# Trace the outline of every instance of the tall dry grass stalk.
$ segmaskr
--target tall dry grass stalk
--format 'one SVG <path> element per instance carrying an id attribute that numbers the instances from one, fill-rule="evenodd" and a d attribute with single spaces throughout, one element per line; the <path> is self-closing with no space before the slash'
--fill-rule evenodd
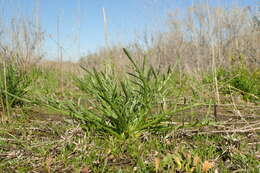
<path id="1" fill-rule="evenodd" d="M 105 8 L 102 8 L 103 19 L 104 25 L 104 35 L 106 48 L 109 48 L 109 36 L 108 27 L 108 23 L 107 16 Z"/>
<path id="2" fill-rule="evenodd" d="M 214 79 L 215 96 L 216 97 L 215 100 L 216 100 L 219 105 L 220 103 L 220 99 L 218 85 L 217 75 L 216 68 L 215 49 L 214 44 L 215 40 L 211 40 L 210 44 L 212 52 L 212 71 Z M 210 11 L 209 3 L 207 0 L 207 10 L 208 14 L 209 22 L 213 21 Z M 217 27 L 219 23 L 219 22 L 218 18 L 217 20 L 216 18 Z M 213 33 L 212 28 L 210 28 L 211 31 L 209 32 Z M 209 25 L 209 26 L 213 26 L 210 22 Z"/>
<path id="3" fill-rule="evenodd" d="M 22 68 L 25 70 L 30 68 L 30 66 L 39 62 L 43 58 L 42 46 L 44 39 L 44 34 L 41 29 L 40 21 L 39 16 L 35 15 L 34 19 L 29 19 L 25 17 L 21 16 L 13 17 L 11 21 L 4 21 L 0 27 L 1 32 L 0 47 L 0 55 L 6 60 L 11 61 L 18 64 Z"/>
<path id="4" fill-rule="evenodd" d="M 60 90 L 63 95 L 64 91 L 64 77 L 63 62 L 63 58 L 62 47 L 60 43 L 60 24 L 61 20 L 60 15 L 57 19 L 57 60 L 59 63 L 60 79 Z"/>
<path id="5" fill-rule="evenodd" d="M 180 58 L 181 69 L 192 74 L 203 71 L 214 71 L 215 68 L 222 66 L 227 68 L 231 66 L 231 65 L 243 63 L 251 67 L 259 66 L 260 62 L 260 45 L 258 44 L 260 39 L 259 20 L 256 16 L 249 8 L 235 7 L 230 8 L 212 7 L 206 4 L 196 4 L 186 9 L 185 15 L 180 14 L 177 10 L 169 13 L 168 22 L 168 32 L 150 34 L 148 33 L 144 34 L 144 38 L 140 38 L 141 41 L 128 45 L 118 45 L 112 46 L 109 49 L 103 48 L 99 51 L 82 58 L 81 62 L 89 65 L 90 66 L 100 66 L 104 60 L 105 57 L 114 57 L 114 63 L 120 66 L 125 66 L 127 63 L 126 57 L 122 59 L 122 47 L 128 47 L 133 52 L 135 57 L 140 57 L 146 54 L 149 58 L 149 62 L 155 66 L 161 66 L 162 68 L 170 64 L 175 64 Z"/>
<path id="6" fill-rule="evenodd" d="M 9 98 L 8 100 L 7 87 L 7 82 L 6 75 L 7 77 L 6 72 L 6 63 L 7 62 L 3 61 L 3 67 L 4 71 L 3 69 L 4 75 L 4 86 L 5 96 L 6 106 L 3 105 L 3 109 L 7 109 L 2 112 L 6 112 L 8 117 L 10 116 L 9 103 L 8 102 Z"/>

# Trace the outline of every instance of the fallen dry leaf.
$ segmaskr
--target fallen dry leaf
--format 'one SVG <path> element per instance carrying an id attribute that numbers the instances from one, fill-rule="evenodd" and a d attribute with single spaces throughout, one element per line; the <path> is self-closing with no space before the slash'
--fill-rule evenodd
<path id="1" fill-rule="evenodd" d="M 156 172 L 158 172 L 160 168 L 160 158 L 156 157 L 154 160 L 155 168 Z"/>
<path id="2" fill-rule="evenodd" d="M 80 173 L 90 173 L 90 169 L 87 167 L 85 167 L 81 169 Z"/>
<path id="3" fill-rule="evenodd" d="M 191 157 L 190 153 L 186 152 L 184 152 L 182 153 L 186 160 L 190 160 L 191 158 Z"/>
<path id="4" fill-rule="evenodd" d="M 202 171 L 205 172 L 209 171 L 210 169 L 214 167 L 214 164 L 212 162 L 206 161 L 205 161 L 202 166 Z"/>

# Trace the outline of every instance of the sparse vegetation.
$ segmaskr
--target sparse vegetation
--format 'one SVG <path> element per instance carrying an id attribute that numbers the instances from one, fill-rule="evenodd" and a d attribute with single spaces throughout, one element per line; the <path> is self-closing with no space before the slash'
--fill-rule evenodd
<path id="1" fill-rule="evenodd" d="M 249 69 L 244 66 L 235 66 L 230 69 L 220 68 L 217 71 L 217 78 L 220 85 L 220 91 L 224 94 L 228 94 L 237 93 L 237 94 L 242 96 L 245 101 L 249 101 L 253 102 L 254 101 L 258 101 L 260 97 L 259 92 L 260 88 L 258 87 L 260 86 L 259 69 Z M 204 83 L 208 83 L 209 84 L 213 82 L 214 80 L 213 76 L 210 73 L 209 76 L 208 76 L 203 79 Z"/>
<path id="2" fill-rule="evenodd" d="M 10 114 L 12 108 L 19 107 L 23 106 L 25 104 L 23 100 L 18 98 L 25 98 L 31 86 L 34 79 L 32 78 L 31 73 L 34 70 L 28 71 L 24 70 L 20 68 L 17 64 L 12 61 L 6 61 L 4 60 L 1 65 L 0 74 L 0 98 L 1 108 L 3 109 L 3 113 L 6 114 Z"/>
<path id="3" fill-rule="evenodd" d="M 145 46 L 136 44 L 128 46 L 121 46 L 104 49 L 89 56 L 89 60 L 83 57 L 79 63 L 67 63 L 67 68 L 61 69 L 61 62 L 36 63 L 42 55 L 37 55 L 36 48 L 29 45 L 36 45 L 38 50 L 43 39 L 42 33 L 38 30 L 29 32 L 30 27 L 25 24 L 22 30 L 30 33 L 28 37 L 19 36 L 15 49 L 7 49 L 5 43 L 0 42 L 0 144 L 0 172 L 80 172 L 84 173 L 95 172 L 230 172 L 260 172 L 260 105 L 259 34 L 258 17 L 248 13 L 248 9 L 221 9 L 202 6 L 191 7 L 183 23 L 171 13 L 169 20 L 169 31 L 165 33 L 155 34 L 153 42 L 147 41 Z M 23 45 L 23 41 L 29 44 Z M 27 53 L 23 52 L 25 48 Z"/>

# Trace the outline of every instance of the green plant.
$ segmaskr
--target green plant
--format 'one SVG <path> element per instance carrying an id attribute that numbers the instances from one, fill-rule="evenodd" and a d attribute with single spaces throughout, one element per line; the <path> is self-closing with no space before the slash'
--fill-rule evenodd
<path id="1" fill-rule="evenodd" d="M 260 97 L 260 84 L 259 69 L 258 71 L 256 70 L 251 71 L 248 69 L 244 67 L 240 67 L 242 68 L 238 68 L 234 69 L 232 73 L 234 76 L 229 82 L 229 83 L 232 87 L 232 89 L 237 91 L 241 93 L 241 94 L 245 100 L 250 100 L 252 101 L 258 99 L 259 101 Z"/>
<path id="2" fill-rule="evenodd" d="M 33 90 L 41 93 L 45 95 L 47 95 L 51 93 L 57 92 L 59 85 L 59 79 L 58 81 L 59 76 L 58 76 L 59 74 L 57 70 L 56 69 L 52 69 L 45 67 L 41 68 L 35 68 L 34 70 L 35 78 L 37 78 L 37 80 L 38 81 L 34 82 Z"/>
<path id="3" fill-rule="evenodd" d="M 86 109 L 85 107 L 78 105 L 72 101 L 57 101 L 54 99 L 48 98 L 44 101 L 47 106 L 71 115 L 82 121 L 83 128 L 94 128 L 95 130 L 113 135 L 119 138 L 127 138 L 131 136 L 140 134 L 144 131 L 157 132 L 167 128 L 167 124 L 162 122 L 168 121 L 170 118 L 170 114 L 164 100 L 167 96 L 169 92 L 169 88 L 166 85 L 171 76 L 171 72 L 170 67 L 166 73 L 157 72 L 152 66 L 148 67 L 146 64 L 146 60 L 144 60 L 143 64 L 139 65 L 134 61 L 128 52 L 124 48 L 124 51 L 132 65 L 131 72 L 128 72 L 126 76 L 119 78 L 116 76 L 113 70 L 107 71 L 96 71 L 98 70 L 89 71 L 84 68 L 86 74 L 84 78 L 75 78 L 76 84 L 82 91 L 88 95 L 89 103 L 93 109 Z"/>
<path id="4" fill-rule="evenodd" d="M 229 69 L 222 68 L 218 68 L 217 71 L 217 78 L 220 85 L 220 91 L 224 94 L 230 94 L 235 92 L 241 95 L 242 95 L 244 100 L 256 101 L 259 100 L 260 96 L 260 80 L 259 69 L 250 69 L 244 65 L 240 66 L 234 66 Z M 213 82 L 213 76 L 208 74 L 204 77 L 203 82 L 204 84 L 208 84 Z"/>
<path id="5" fill-rule="evenodd" d="M 32 78 L 30 76 L 28 71 L 23 70 L 15 63 L 5 61 L 1 64 L 2 68 L 0 70 L 0 101 L 3 111 L 9 114 L 10 109 L 19 106 L 21 106 L 25 103 L 20 99 L 17 98 L 23 98 L 26 94 L 27 93 L 32 82 Z M 17 96 L 15 97 L 12 96 Z"/>

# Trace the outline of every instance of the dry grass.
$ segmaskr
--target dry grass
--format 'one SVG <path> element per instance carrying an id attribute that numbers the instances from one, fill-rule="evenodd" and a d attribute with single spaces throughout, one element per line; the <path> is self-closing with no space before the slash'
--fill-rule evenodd
<path id="1" fill-rule="evenodd" d="M 6 86 L 1 90 L 0 123 L 0 172 L 117 172 L 214 172 L 227 171 L 256 172 L 260 169 L 259 136 L 260 114 L 258 84 L 259 80 L 260 41 L 259 18 L 247 8 L 235 7 L 227 9 L 199 4 L 187 9 L 185 16 L 178 15 L 177 11 L 170 12 L 168 20 L 168 32 L 154 34 L 150 37 L 140 38 L 142 44 L 134 43 L 130 45 L 116 45 L 109 48 L 104 48 L 81 59 L 79 63 L 51 61 L 45 60 L 41 61 L 44 38 L 37 16 L 30 22 L 24 19 L 16 19 L 12 21 L 9 28 L 1 28 L 0 51 L 0 68 L 6 61 L 17 66 L 20 71 L 26 69 L 30 74 L 31 84 L 20 90 L 29 91 L 20 97 L 11 92 L 12 87 L 7 91 Z M 96 113 L 96 117 L 100 117 L 98 124 L 106 126 L 109 118 L 115 121 L 110 124 L 120 123 L 121 117 L 117 119 L 109 116 L 113 113 L 108 102 L 112 102 L 115 110 L 124 118 L 123 111 L 133 110 L 132 117 L 136 116 L 138 111 L 134 110 L 132 105 L 136 106 L 140 113 L 149 116 L 155 111 L 166 111 L 175 113 L 167 115 L 171 121 L 163 122 L 161 127 L 167 127 L 165 131 L 152 133 L 148 127 L 145 131 L 139 131 L 126 138 L 119 139 L 108 134 L 100 135 L 94 126 L 88 124 L 86 113 Z M 143 96 L 136 90 L 137 86 L 146 91 L 146 100 L 152 93 L 153 81 L 145 69 L 138 79 L 131 81 L 137 85 L 129 86 L 130 78 L 123 74 L 130 71 L 129 64 L 122 50 L 126 46 L 134 57 L 132 62 L 138 64 L 143 62 L 143 56 L 147 55 L 148 64 L 158 68 L 160 72 L 165 72 L 166 66 L 173 65 L 173 70 L 166 86 L 168 95 L 161 99 L 157 96 L 158 92 L 154 91 L 155 96 L 150 98 L 152 104 L 157 99 L 156 105 L 151 104 L 148 109 L 142 109 L 146 106 L 141 99 L 137 104 L 135 100 Z M 98 69 L 95 73 L 96 79 L 86 75 L 86 81 L 82 80 L 82 88 L 87 87 L 92 80 L 92 90 L 85 92 L 76 87 L 74 77 L 84 75 L 80 65 L 90 68 L 94 67 Z M 124 91 L 126 100 L 134 93 L 133 100 L 124 103 L 121 88 L 109 80 L 114 78 L 118 74 L 118 80 L 127 84 L 128 90 Z M 10 108 L 8 116 L 3 116 L 5 112 L 3 103 L 7 100 L 4 95 L 24 103 Z M 68 115 L 77 114 L 82 120 L 61 114 L 63 108 Z M 100 81 L 104 77 L 103 88 L 97 87 Z M 36 102 L 43 98 L 47 100 L 43 105 Z M 157 76 L 154 71 L 155 81 L 166 76 Z M 6 80 L 0 81 L 1 85 L 9 85 Z M 56 111 L 48 110 L 55 103 Z M 147 118 L 142 122 L 144 126 L 149 122 Z M 117 102 L 109 97 L 112 92 L 113 98 L 118 98 Z M 144 81 L 144 86 L 135 81 Z M 95 99 L 98 93 L 102 100 Z M 61 47 L 61 43 L 57 43 L 60 52 Z M 129 122 L 129 129 L 134 127 Z M 144 78 L 146 71 L 148 78 Z M 92 91 L 94 96 L 89 96 Z M 132 122 L 137 122 L 133 117 Z M 126 103 L 131 106 L 126 107 Z"/>
<path id="2" fill-rule="evenodd" d="M 150 37 L 147 37 L 148 33 L 147 32 L 146 37 L 139 39 L 142 44 L 134 43 L 123 47 L 128 47 L 134 53 L 134 57 L 141 57 L 145 55 L 149 58 L 149 62 L 155 66 L 162 66 L 162 69 L 169 64 L 174 64 L 179 62 L 182 70 L 186 72 L 198 72 L 212 69 L 213 61 L 212 57 L 214 53 L 215 65 L 217 67 L 221 66 L 228 67 L 232 64 L 244 63 L 251 67 L 259 67 L 260 48 L 258 43 L 260 38 L 259 20 L 254 13 L 248 8 L 236 7 L 228 9 L 217 7 L 212 7 L 202 4 L 198 4 L 187 9 L 185 16 L 178 15 L 178 11 L 174 11 L 169 14 L 168 23 L 168 32 L 154 34 Z M 124 46 L 116 45 L 114 47 L 107 49 L 104 48 L 97 52 L 82 58 L 80 62 L 86 64 L 91 67 L 102 65 L 105 61 L 110 61 L 120 67 L 128 63 L 124 57 L 121 48 Z"/>

